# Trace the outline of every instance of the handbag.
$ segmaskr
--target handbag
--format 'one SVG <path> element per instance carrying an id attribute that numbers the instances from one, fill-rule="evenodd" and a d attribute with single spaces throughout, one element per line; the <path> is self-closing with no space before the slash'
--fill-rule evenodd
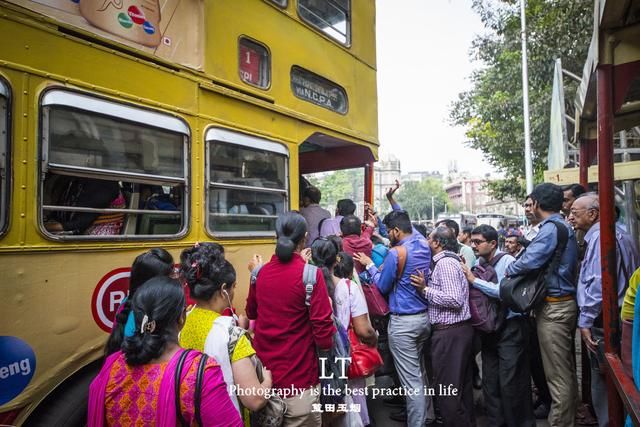
<path id="1" fill-rule="evenodd" d="M 267 401 L 265 406 L 259 410 L 251 413 L 251 426 L 268 427 L 278 427 L 282 425 L 287 408 L 287 405 L 281 397 L 274 393 Z M 263 365 L 259 358 L 254 355 L 253 359 L 256 369 L 257 377 L 261 383 L 264 379 L 262 373 Z"/>
<path id="2" fill-rule="evenodd" d="M 564 225 L 555 221 L 550 221 L 557 227 L 557 244 L 553 255 L 551 261 L 547 266 L 518 275 L 504 277 L 500 284 L 500 297 L 504 304 L 513 311 L 519 313 L 527 313 L 539 306 L 546 296 L 547 290 L 546 284 L 548 275 L 557 270 L 568 239 L 568 231 Z"/>
<path id="3" fill-rule="evenodd" d="M 390 310 L 387 302 L 378 289 L 376 285 L 372 282 L 369 274 L 366 270 L 359 274 L 358 275 L 354 268 L 353 280 L 360 284 L 365 298 L 370 316 L 375 317 L 383 317 L 390 313 Z"/>
<path id="4" fill-rule="evenodd" d="M 203 425 L 200 412 L 204 372 L 208 358 L 207 354 L 202 354 L 197 370 L 197 374 L 195 387 L 193 407 L 194 405 L 194 417 L 196 422 L 201 426 Z M 180 387 L 181 375 L 186 357 L 193 350 L 184 350 L 180 356 L 175 371 L 174 385 L 175 387 L 175 397 L 176 415 L 181 426 L 189 426 L 182 414 L 180 403 Z"/>
<path id="5" fill-rule="evenodd" d="M 377 369 L 383 366 L 383 360 L 376 347 L 371 347 L 361 342 L 357 336 L 353 328 L 352 318 L 350 316 L 350 322 L 348 332 L 349 340 L 351 347 L 351 362 L 348 368 L 347 373 L 348 378 L 357 378 L 366 377 L 374 374 Z M 350 280 L 346 281 L 350 294 Z"/>

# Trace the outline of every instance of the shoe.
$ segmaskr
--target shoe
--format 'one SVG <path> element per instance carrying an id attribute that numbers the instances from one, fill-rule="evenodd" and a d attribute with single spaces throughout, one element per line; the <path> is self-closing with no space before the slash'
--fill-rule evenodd
<path id="1" fill-rule="evenodd" d="M 389 418 L 395 421 L 402 422 L 406 422 L 407 420 L 407 413 L 405 408 L 400 409 L 400 410 L 393 412 L 389 415 Z"/>
<path id="2" fill-rule="evenodd" d="M 550 411 L 550 407 L 548 404 L 544 403 L 540 403 L 534 410 L 534 415 L 536 419 L 546 419 L 548 416 Z"/>
<path id="3" fill-rule="evenodd" d="M 478 389 L 478 390 L 482 388 L 482 380 L 478 372 L 476 372 L 473 377 L 473 388 Z"/>
<path id="4" fill-rule="evenodd" d="M 403 406 L 403 408 L 406 404 L 406 400 L 404 396 L 395 396 L 391 397 L 388 397 L 383 399 L 383 403 L 388 406 Z"/>

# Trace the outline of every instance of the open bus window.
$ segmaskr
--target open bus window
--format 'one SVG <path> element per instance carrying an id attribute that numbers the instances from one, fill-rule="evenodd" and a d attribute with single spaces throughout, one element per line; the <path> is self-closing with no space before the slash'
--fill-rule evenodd
<path id="1" fill-rule="evenodd" d="M 213 128 L 206 133 L 207 149 L 208 193 L 207 191 L 208 231 L 215 236 L 274 236 L 276 216 L 288 209 L 288 177 L 287 170 L 288 150 L 283 145 L 257 138 L 225 130 Z"/>
<path id="2" fill-rule="evenodd" d="M 0 79 L 0 235 L 5 233 L 8 223 L 8 218 L 9 184 L 10 180 L 9 167 L 9 137 L 8 133 L 9 127 L 9 88 L 4 81 Z"/>
<path id="3" fill-rule="evenodd" d="M 42 100 L 42 156 L 41 217 L 43 230 L 50 235 L 76 239 L 121 238 L 140 236 L 177 237 L 186 231 L 187 221 L 185 193 L 188 169 L 187 165 L 189 130 L 183 122 L 171 116 L 122 105 L 70 92 L 54 90 L 46 93 Z"/>
<path id="4" fill-rule="evenodd" d="M 345 45 L 349 45 L 351 41 L 350 38 L 350 0 L 298 0 L 298 13 L 302 19 L 317 28 L 330 37 Z"/>

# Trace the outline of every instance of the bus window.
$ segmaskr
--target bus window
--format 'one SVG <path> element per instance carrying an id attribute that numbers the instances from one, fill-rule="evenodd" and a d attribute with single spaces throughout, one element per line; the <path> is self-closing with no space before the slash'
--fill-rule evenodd
<path id="1" fill-rule="evenodd" d="M 349 45 L 351 41 L 350 38 L 350 0 L 298 0 L 298 12 L 300 17 L 309 24 L 317 28 L 332 38 L 345 45 Z"/>
<path id="2" fill-rule="evenodd" d="M 121 238 L 128 236 L 178 236 L 185 232 L 187 223 L 185 192 L 188 168 L 187 164 L 189 129 L 183 122 L 174 117 L 66 91 L 54 90 L 46 93 L 42 99 L 42 149 L 41 226 L 48 235 L 74 239 Z"/>
<path id="3" fill-rule="evenodd" d="M 275 4 L 281 7 L 282 8 L 286 8 L 287 6 L 288 1 L 286 0 L 269 0 L 270 2 Z"/>
<path id="4" fill-rule="evenodd" d="M 270 56 L 267 48 L 263 45 L 248 39 L 244 37 L 240 37 L 239 42 L 239 73 L 241 80 L 248 84 L 255 86 L 262 89 L 267 89 L 270 85 L 271 81 L 270 70 Z"/>
<path id="5" fill-rule="evenodd" d="M 288 209 L 288 173 L 287 168 L 288 150 L 282 145 L 254 137 L 225 130 L 212 128 L 206 133 L 207 149 L 208 192 L 207 196 L 208 216 L 208 229 L 211 234 L 217 236 L 274 236 L 276 216 Z"/>
<path id="6" fill-rule="evenodd" d="M 9 143 L 9 86 L 0 78 L 0 235 L 5 233 L 8 223 L 9 181 L 10 183 L 9 166 L 9 151 L 8 147 Z"/>

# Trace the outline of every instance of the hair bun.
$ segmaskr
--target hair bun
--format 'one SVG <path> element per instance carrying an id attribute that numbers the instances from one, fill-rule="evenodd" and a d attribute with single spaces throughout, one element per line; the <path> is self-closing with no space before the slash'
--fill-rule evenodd
<path id="1" fill-rule="evenodd" d="M 279 237 L 277 241 L 276 248 L 275 252 L 277 257 L 283 262 L 287 262 L 291 260 L 296 246 L 294 242 L 290 238 L 286 237 Z"/>

